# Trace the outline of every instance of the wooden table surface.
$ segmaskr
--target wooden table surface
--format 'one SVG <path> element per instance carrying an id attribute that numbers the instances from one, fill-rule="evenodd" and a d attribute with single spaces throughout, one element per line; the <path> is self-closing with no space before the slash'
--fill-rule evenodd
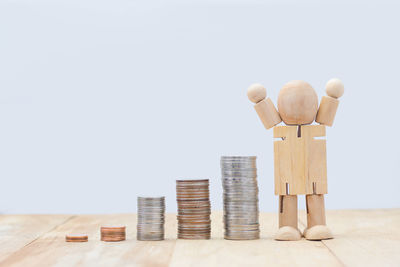
<path id="1" fill-rule="evenodd" d="M 305 240 L 290 242 L 274 241 L 272 237 L 277 228 L 277 213 L 260 213 L 261 239 L 250 241 L 229 241 L 223 239 L 222 212 L 212 212 L 212 240 L 176 240 L 176 218 L 174 214 L 167 214 L 166 225 L 166 241 L 136 241 L 136 214 L 97 215 L 0 215 L 0 266 L 159 266 L 285 266 L 400 266 L 400 209 L 387 209 L 385 210 L 361 210 L 327 211 L 327 222 L 335 235 L 335 239 L 323 241 L 309 241 Z M 127 228 L 127 240 L 122 242 L 108 243 L 99 241 L 99 227 L 103 224 L 125 224 Z M 65 234 L 76 232 L 89 234 L 89 243 L 65 243 Z M 302 230 L 306 222 L 304 212 L 300 213 L 299 226 Z"/>

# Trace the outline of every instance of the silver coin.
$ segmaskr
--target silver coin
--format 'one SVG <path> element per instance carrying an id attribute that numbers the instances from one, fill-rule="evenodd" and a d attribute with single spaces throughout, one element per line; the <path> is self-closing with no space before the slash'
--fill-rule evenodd
<path id="1" fill-rule="evenodd" d="M 151 241 L 164 240 L 165 209 L 165 197 L 138 197 L 137 202 L 138 211 L 137 220 L 137 240 Z"/>
<path id="2" fill-rule="evenodd" d="M 258 190 L 256 156 L 243 157 L 241 156 L 223 156 L 220 161 L 221 173 L 221 179 L 223 188 L 224 216 L 223 215 L 225 233 L 224 234 L 224 239 L 239 240 L 250 240 L 259 238 L 259 217 L 258 198 L 259 188 Z"/>

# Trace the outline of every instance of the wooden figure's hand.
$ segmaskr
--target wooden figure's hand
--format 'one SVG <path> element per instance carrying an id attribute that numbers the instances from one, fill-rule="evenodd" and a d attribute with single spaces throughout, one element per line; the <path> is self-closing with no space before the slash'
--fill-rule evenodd
<path id="1" fill-rule="evenodd" d="M 326 90 L 327 96 L 322 97 L 317 116 L 315 121 L 323 125 L 332 126 L 333 123 L 339 103 L 338 98 L 342 96 L 344 92 L 344 86 L 341 80 L 335 78 L 328 81 L 326 85 Z"/>
<path id="2" fill-rule="evenodd" d="M 270 98 L 266 98 L 266 91 L 265 87 L 260 84 L 252 84 L 247 90 L 247 95 L 250 101 L 256 104 L 254 107 L 263 124 L 266 129 L 269 129 L 278 124 L 282 121 L 279 114 Z"/>
<path id="3" fill-rule="evenodd" d="M 339 98 L 344 94 L 344 86 L 341 80 L 340 80 L 336 78 L 329 80 L 326 85 L 326 92 L 328 96 L 338 99 Z"/>
<path id="4" fill-rule="evenodd" d="M 252 84 L 247 90 L 247 95 L 250 101 L 256 104 L 265 99 L 266 97 L 266 90 L 264 86 L 260 84 Z"/>

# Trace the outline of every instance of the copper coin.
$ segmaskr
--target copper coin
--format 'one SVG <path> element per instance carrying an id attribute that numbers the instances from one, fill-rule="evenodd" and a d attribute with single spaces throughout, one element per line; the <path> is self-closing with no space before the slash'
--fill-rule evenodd
<path id="1" fill-rule="evenodd" d="M 106 225 L 108 226 L 101 226 L 101 229 L 108 230 L 108 229 L 119 230 L 125 230 L 126 228 L 126 226 L 121 226 L 123 225 L 117 226 L 112 226 Z"/>
<path id="2" fill-rule="evenodd" d="M 125 238 L 117 239 L 107 239 L 103 238 L 102 240 L 101 238 L 101 241 L 108 242 L 116 242 L 125 241 L 126 239 Z"/>
<path id="3" fill-rule="evenodd" d="M 88 235 L 86 234 L 67 234 L 66 237 L 66 242 L 87 242 L 88 240 Z"/>

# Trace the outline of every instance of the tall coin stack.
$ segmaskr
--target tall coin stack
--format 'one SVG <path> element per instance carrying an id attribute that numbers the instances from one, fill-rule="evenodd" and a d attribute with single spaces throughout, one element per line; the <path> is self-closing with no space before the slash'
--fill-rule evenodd
<path id="1" fill-rule="evenodd" d="M 164 240 L 164 234 L 165 212 L 165 197 L 138 197 L 138 205 L 137 234 L 137 240 L 150 241 Z"/>
<path id="2" fill-rule="evenodd" d="M 256 158 L 255 156 L 246 157 L 236 156 L 223 156 L 220 161 L 222 177 L 224 210 L 224 227 L 225 231 L 224 238 L 231 240 L 246 240 L 259 239 L 260 234 L 259 227 L 258 191 L 257 179 Z"/>
<path id="3" fill-rule="evenodd" d="M 211 233 L 211 222 L 210 218 L 211 210 L 211 206 L 209 198 L 209 182 L 208 178 L 203 180 L 177 180 L 176 183 L 177 197 L 178 213 L 177 217 L 178 223 L 178 239 L 210 239 Z"/>

